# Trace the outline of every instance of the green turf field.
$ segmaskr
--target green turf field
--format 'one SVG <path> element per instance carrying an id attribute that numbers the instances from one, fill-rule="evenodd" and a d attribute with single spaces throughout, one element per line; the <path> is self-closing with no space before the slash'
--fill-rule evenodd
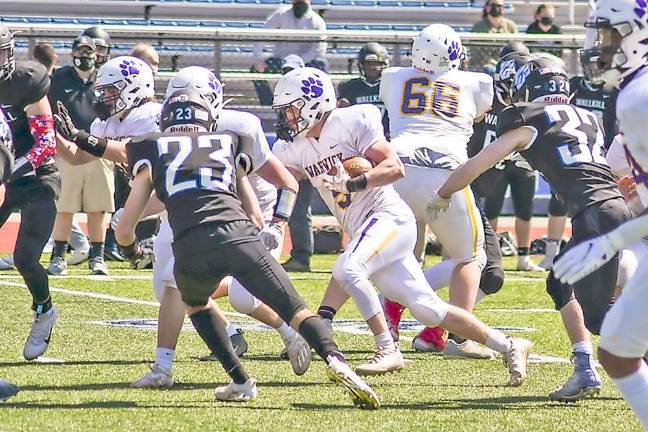
<path id="1" fill-rule="evenodd" d="M 52 278 L 53 296 L 60 315 L 47 356 L 62 362 L 48 364 L 24 362 L 21 350 L 30 325 L 30 296 L 15 272 L 0 272 L 0 298 L 3 308 L 0 342 L 0 376 L 21 385 L 21 393 L 0 406 L 0 431 L 72 431 L 105 430 L 125 431 L 232 430 L 294 431 L 500 431 L 640 431 L 640 427 L 607 376 L 601 397 L 570 405 L 548 402 L 546 395 L 567 378 L 572 367 L 565 361 L 571 352 L 557 313 L 550 311 L 552 304 L 545 292 L 542 275 L 508 271 L 504 290 L 478 305 L 477 315 L 490 325 L 523 328 L 506 332 L 532 339 L 541 361 L 530 364 L 529 379 L 521 388 L 506 388 L 508 373 L 500 361 L 443 360 L 440 356 L 414 353 L 408 341 L 400 343 L 409 364 L 401 373 L 367 379 L 382 398 L 382 410 L 370 412 L 355 409 L 344 392 L 327 381 L 322 360 L 314 360 L 305 376 L 295 377 L 288 362 L 277 358 L 283 344 L 276 333 L 251 329 L 244 333 L 250 347 L 243 364 L 258 381 L 259 398 L 247 404 L 214 403 L 212 389 L 228 380 L 218 364 L 199 362 L 194 358 L 207 352 L 197 334 L 191 331 L 182 332 L 174 371 L 176 387 L 165 391 L 129 389 L 129 383 L 144 374 L 155 352 L 155 330 L 117 327 L 95 323 L 108 320 L 154 319 L 157 315 L 148 272 L 135 272 L 111 262 L 111 278 L 90 278 L 84 265 L 71 269 L 69 277 Z M 312 273 L 292 274 L 296 286 L 311 307 L 316 309 L 329 277 L 334 256 L 317 256 L 314 260 Z M 354 365 L 371 355 L 373 340 L 369 335 L 350 333 L 362 330 L 361 323 L 345 321 L 335 331 L 336 340 Z M 350 303 L 339 314 L 340 319 L 359 320 L 359 315 Z M 232 320 L 251 326 L 249 320 L 233 315 Z M 232 310 L 227 301 L 218 301 L 227 312 Z M 402 335 L 413 337 L 417 331 L 409 330 Z M 506 259 L 507 269 L 514 263 Z"/>

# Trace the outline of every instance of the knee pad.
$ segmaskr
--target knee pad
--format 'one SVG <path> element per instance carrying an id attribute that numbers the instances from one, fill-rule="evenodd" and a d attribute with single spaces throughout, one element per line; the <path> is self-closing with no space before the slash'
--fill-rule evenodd
<path id="1" fill-rule="evenodd" d="M 229 277 L 228 285 L 229 299 L 230 303 L 234 309 L 243 314 L 250 315 L 261 305 L 261 301 L 248 292 L 237 280 Z"/>
<path id="2" fill-rule="evenodd" d="M 165 288 L 167 286 L 172 288 L 177 289 L 177 287 L 173 273 L 173 261 L 163 266 L 160 263 L 156 268 L 156 264 L 154 262 L 153 279 L 153 287 L 154 293 L 159 303 L 164 295 Z"/>
<path id="3" fill-rule="evenodd" d="M 421 295 L 407 305 L 413 317 L 427 327 L 437 327 L 445 318 L 449 308 L 448 304 L 435 295 L 425 296 Z"/>
<path id="4" fill-rule="evenodd" d="M 552 299 L 554 301 L 555 309 L 558 310 L 562 309 L 571 299 L 573 295 L 573 290 L 571 286 L 566 284 L 561 283 L 558 279 L 555 278 L 552 271 L 547 278 L 546 283 L 546 291 Z"/>
<path id="5" fill-rule="evenodd" d="M 600 335 L 601 328 L 605 314 L 589 314 L 584 311 L 584 320 L 585 326 L 589 332 L 595 335 Z"/>
<path id="6" fill-rule="evenodd" d="M 499 266 L 493 266 L 491 267 L 487 267 L 482 273 L 480 284 L 480 288 L 485 294 L 490 295 L 497 293 L 502 288 L 504 281 L 504 274 L 503 269 Z"/>
<path id="7" fill-rule="evenodd" d="M 39 257 L 32 253 L 26 253 L 23 251 L 17 251 L 14 255 L 14 264 L 18 271 L 23 275 L 27 272 L 31 271 L 37 268 L 42 268 L 39 261 Z"/>

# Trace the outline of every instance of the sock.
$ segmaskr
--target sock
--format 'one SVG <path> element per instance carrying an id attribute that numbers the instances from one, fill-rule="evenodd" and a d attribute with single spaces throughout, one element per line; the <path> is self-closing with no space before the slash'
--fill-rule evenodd
<path id="1" fill-rule="evenodd" d="M 228 321 L 225 327 L 228 337 L 230 337 L 238 333 L 236 328 L 232 323 Z"/>
<path id="2" fill-rule="evenodd" d="M 559 250 L 560 242 L 560 240 L 551 239 L 547 239 L 546 241 L 545 248 L 545 259 L 549 260 L 553 260 L 557 255 Z"/>
<path id="3" fill-rule="evenodd" d="M 283 341 L 287 342 L 292 340 L 297 334 L 298 333 L 284 322 L 282 322 L 281 326 L 277 328 L 276 329 L 282 338 Z"/>
<path id="4" fill-rule="evenodd" d="M 395 346 L 394 342 L 391 335 L 389 331 L 387 331 L 374 336 L 375 343 L 378 348 L 384 348 L 388 350 L 392 350 Z"/>
<path id="5" fill-rule="evenodd" d="M 529 247 L 519 247 L 517 248 L 518 256 L 522 257 L 523 256 L 528 256 L 529 254 Z"/>
<path id="6" fill-rule="evenodd" d="M 171 372 L 173 362 L 175 357 L 175 349 L 162 348 L 158 347 L 156 350 L 156 364 L 161 368 L 167 371 Z"/>
<path id="7" fill-rule="evenodd" d="M 586 341 L 582 342 L 578 342 L 573 344 L 572 346 L 572 350 L 574 353 L 578 352 L 587 354 L 592 355 L 593 353 L 593 347 L 591 341 Z"/>
<path id="8" fill-rule="evenodd" d="M 331 331 L 320 316 L 311 316 L 302 321 L 299 326 L 299 332 L 320 357 L 326 361 L 327 356 L 340 354 L 337 346 L 333 340 Z"/>
<path id="9" fill-rule="evenodd" d="M 613 379 L 614 382 L 619 390 L 623 395 L 628 404 L 639 419 L 645 429 L 648 430 L 648 366 L 642 361 L 640 368 L 635 372 L 625 377 Z"/>
<path id="10" fill-rule="evenodd" d="M 328 306 L 323 305 L 318 308 L 317 314 L 324 319 L 326 319 L 332 322 L 337 312 L 335 308 Z"/>
<path id="11" fill-rule="evenodd" d="M 51 298 L 49 296 L 45 302 L 37 303 L 33 303 L 32 306 L 32 310 L 34 310 L 37 314 L 41 314 L 46 313 L 50 311 L 52 307 L 52 303 Z"/>
<path id="12" fill-rule="evenodd" d="M 476 306 L 479 302 L 485 298 L 488 294 L 485 293 L 485 292 L 480 289 L 478 289 L 476 296 L 474 305 Z"/>
<path id="13" fill-rule="evenodd" d="M 234 352 L 225 328 L 221 323 L 213 308 L 208 308 L 193 314 L 190 317 L 193 325 L 198 333 L 210 350 L 217 358 L 234 383 L 241 384 L 245 383 L 249 378 L 238 357 Z"/>
<path id="14" fill-rule="evenodd" d="M 102 242 L 92 242 L 90 248 L 89 255 L 89 259 L 91 259 L 99 257 L 103 258 L 104 250 L 104 243 Z"/>
<path id="15" fill-rule="evenodd" d="M 493 329 L 489 330 L 489 331 L 485 345 L 490 348 L 501 354 L 507 353 L 510 349 L 512 344 L 511 339 L 507 337 L 504 333 Z"/>
<path id="16" fill-rule="evenodd" d="M 52 258 L 57 257 L 64 257 L 67 252 L 68 246 L 68 242 L 66 241 L 61 241 L 55 240 L 54 242 L 54 246 L 52 250 Z"/>

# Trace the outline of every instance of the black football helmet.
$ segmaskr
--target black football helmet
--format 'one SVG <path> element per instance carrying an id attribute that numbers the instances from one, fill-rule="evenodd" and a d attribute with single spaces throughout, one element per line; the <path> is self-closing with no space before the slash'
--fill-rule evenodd
<path id="1" fill-rule="evenodd" d="M 165 99 L 164 103 L 161 110 L 160 123 L 160 130 L 164 132 L 204 132 L 216 130 L 216 122 L 211 113 L 211 107 L 205 100 L 197 90 L 186 88 L 175 92 Z"/>
<path id="2" fill-rule="evenodd" d="M 372 81 L 376 81 L 380 78 L 383 69 L 387 68 L 389 65 L 389 55 L 385 47 L 375 42 L 369 42 L 361 48 L 358 54 L 357 61 L 359 73 L 362 78 Z M 381 67 L 379 68 L 377 77 L 368 77 L 365 68 L 365 62 L 377 62 L 381 64 Z"/>
<path id="3" fill-rule="evenodd" d="M 524 43 L 520 42 L 510 42 L 502 47 L 499 53 L 499 59 L 501 59 L 505 56 L 511 53 L 530 54 L 530 50 Z"/>
<path id="4" fill-rule="evenodd" d="M 0 23 L 0 81 L 8 80 L 14 72 L 16 66 L 14 52 L 15 43 L 14 42 L 13 33 L 4 25 Z"/>
<path id="5" fill-rule="evenodd" d="M 517 70 L 512 87 L 513 102 L 539 102 L 568 103 L 570 92 L 569 78 L 565 70 L 561 65 L 550 59 L 540 57 L 529 61 Z"/>
<path id="6" fill-rule="evenodd" d="M 92 38 L 97 49 L 97 58 L 95 62 L 97 69 L 101 66 L 109 60 L 110 60 L 111 39 L 109 33 L 100 27 L 94 26 L 84 30 L 81 36 L 88 36 Z"/>
<path id="7" fill-rule="evenodd" d="M 512 89 L 511 89 L 516 72 L 525 64 L 534 59 L 533 55 L 526 53 L 513 51 L 501 57 L 496 66 L 494 76 L 494 84 L 495 96 L 498 98 L 499 102 L 506 106 L 511 104 L 512 98 Z"/>

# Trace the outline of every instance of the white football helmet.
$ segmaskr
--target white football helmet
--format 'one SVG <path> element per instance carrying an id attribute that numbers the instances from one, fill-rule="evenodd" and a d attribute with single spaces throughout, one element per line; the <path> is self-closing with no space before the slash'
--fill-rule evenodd
<path id="1" fill-rule="evenodd" d="M 189 66 L 178 71 L 168 83 L 166 93 L 166 99 L 178 90 L 191 89 L 197 90 L 211 108 L 211 116 L 217 120 L 223 108 L 223 90 L 222 85 L 214 73 L 207 69 L 199 66 Z"/>
<path id="2" fill-rule="evenodd" d="M 412 46 L 412 66 L 420 72 L 429 73 L 433 73 L 442 72 L 453 69 L 458 69 L 464 56 L 464 50 L 461 40 L 452 27 L 442 24 L 432 24 L 424 29 L 414 38 Z"/>
<path id="3" fill-rule="evenodd" d="M 95 88 L 96 101 L 94 105 L 97 116 L 103 120 L 137 106 L 143 101 L 154 96 L 154 80 L 151 68 L 144 62 L 137 58 L 129 56 L 120 56 L 112 59 L 105 63 L 98 71 Z"/>
<path id="4" fill-rule="evenodd" d="M 644 0 L 597 0 L 595 8 L 585 26 L 588 29 L 584 48 L 581 54 L 581 61 L 586 78 L 592 83 L 597 84 L 605 83 L 609 89 L 617 85 L 624 79 L 648 62 L 648 3 Z"/>
<path id="5" fill-rule="evenodd" d="M 278 138 L 292 142 L 294 137 L 303 135 L 322 119 L 324 114 L 334 109 L 337 101 L 333 84 L 331 78 L 324 72 L 318 69 L 310 67 L 305 67 L 290 71 L 279 80 L 274 91 L 273 109 L 277 112 L 278 120 L 276 126 Z"/>

